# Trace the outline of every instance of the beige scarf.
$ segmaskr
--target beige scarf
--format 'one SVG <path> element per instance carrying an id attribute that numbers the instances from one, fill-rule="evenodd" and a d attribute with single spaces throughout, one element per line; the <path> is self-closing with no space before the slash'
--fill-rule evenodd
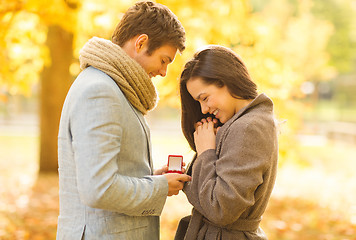
<path id="1" fill-rule="evenodd" d="M 91 66 L 104 72 L 112 78 L 120 88 L 126 97 L 134 107 L 144 114 L 155 107 L 157 102 L 157 95 L 156 90 L 150 78 L 141 65 L 134 60 L 119 46 L 111 42 L 111 41 L 96 37 L 94 37 L 88 41 L 81 50 L 79 59 L 81 70 Z"/>

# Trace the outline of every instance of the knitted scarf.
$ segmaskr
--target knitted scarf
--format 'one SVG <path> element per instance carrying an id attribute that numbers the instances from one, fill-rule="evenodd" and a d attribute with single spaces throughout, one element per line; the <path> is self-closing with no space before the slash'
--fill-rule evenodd
<path id="1" fill-rule="evenodd" d="M 133 106 L 143 114 L 145 114 L 156 106 L 157 100 L 157 95 L 156 90 L 150 78 L 140 64 L 133 59 L 119 46 L 111 42 L 111 41 L 96 37 L 94 37 L 88 41 L 81 50 L 79 59 L 81 70 L 91 66 L 102 71 L 111 77 L 121 89 L 125 96 Z"/>

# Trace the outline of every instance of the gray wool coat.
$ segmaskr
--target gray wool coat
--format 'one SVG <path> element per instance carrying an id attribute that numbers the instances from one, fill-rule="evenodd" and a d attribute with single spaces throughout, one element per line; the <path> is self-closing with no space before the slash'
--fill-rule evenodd
<path id="1" fill-rule="evenodd" d="M 184 191 L 193 207 L 192 215 L 185 238 L 187 240 L 213 240 L 220 239 L 227 240 L 244 239 L 253 240 L 268 239 L 259 225 L 271 194 L 275 182 L 277 167 L 278 149 L 277 134 L 272 100 L 264 94 L 260 94 L 247 106 L 237 113 L 221 127 L 216 136 L 216 149 L 211 149 L 204 152 L 192 163 L 192 181 L 186 184 Z"/>

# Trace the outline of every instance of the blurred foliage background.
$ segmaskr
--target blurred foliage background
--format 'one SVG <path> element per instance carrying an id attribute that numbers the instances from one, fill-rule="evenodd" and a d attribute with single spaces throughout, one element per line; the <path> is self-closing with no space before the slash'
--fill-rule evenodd
<path id="1" fill-rule="evenodd" d="M 163 0 L 158 2 L 168 6 L 178 17 L 185 28 L 187 36 L 187 48 L 169 67 L 167 77 L 153 79 L 160 96 L 159 106 L 147 116 L 152 129 L 152 137 L 156 168 L 165 163 L 167 154 L 178 153 L 186 155 L 185 161 L 189 162 L 191 154 L 180 132 L 179 111 L 178 78 L 185 62 L 190 59 L 195 51 L 206 44 L 220 44 L 231 48 L 243 58 L 260 92 L 265 92 L 274 100 L 276 116 L 280 122 L 280 170 L 275 190 L 264 221 L 264 227 L 271 239 L 356 239 L 356 206 L 352 200 L 356 195 L 356 180 L 352 170 L 355 166 L 356 118 L 356 0 Z M 53 239 L 58 211 L 57 161 L 57 136 L 60 113 L 65 96 L 72 82 L 80 71 L 78 60 L 80 49 L 88 39 L 94 36 L 110 39 L 113 30 L 125 11 L 136 1 L 127 0 L 1 0 L 0 5 L 0 164 L 1 170 L 0 187 L 0 239 Z M 162 216 L 162 239 L 172 239 L 178 219 L 189 212 L 189 205 L 181 194 L 168 200 L 166 208 L 174 208 L 176 204 L 183 204 L 182 210 L 172 215 L 168 209 Z"/>

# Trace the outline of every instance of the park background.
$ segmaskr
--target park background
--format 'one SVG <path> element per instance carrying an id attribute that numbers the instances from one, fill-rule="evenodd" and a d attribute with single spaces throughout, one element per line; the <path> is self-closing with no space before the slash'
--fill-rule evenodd
<path id="1" fill-rule="evenodd" d="M 193 156 L 181 132 L 178 87 L 178 78 L 185 62 L 190 59 L 195 51 L 205 44 L 220 44 L 231 48 L 243 58 L 260 92 L 265 92 L 274 100 L 276 116 L 280 123 L 279 142 L 280 146 L 279 169 L 276 185 L 262 223 L 262 227 L 270 239 L 356 240 L 356 147 L 356 0 L 167 0 L 158 2 L 166 5 L 177 15 L 184 26 L 187 34 L 187 48 L 168 68 L 167 78 L 157 77 L 153 79 L 159 93 L 160 101 L 156 109 L 148 114 L 147 119 L 151 129 L 154 163 L 156 169 L 166 163 L 168 154 L 182 154 L 187 163 Z M 0 0 L 0 239 L 55 239 L 58 210 L 57 137 L 60 112 L 67 91 L 80 70 L 78 60 L 80 47 L 93 36 L 109 39 L 117 23 L 127 9 L 136 1 L 123 0 Z M 179 219 L 190 213 L 191 207 L 183 194 L 168 198 L 161 219 L 161 240 L 172 239 Z"/>

